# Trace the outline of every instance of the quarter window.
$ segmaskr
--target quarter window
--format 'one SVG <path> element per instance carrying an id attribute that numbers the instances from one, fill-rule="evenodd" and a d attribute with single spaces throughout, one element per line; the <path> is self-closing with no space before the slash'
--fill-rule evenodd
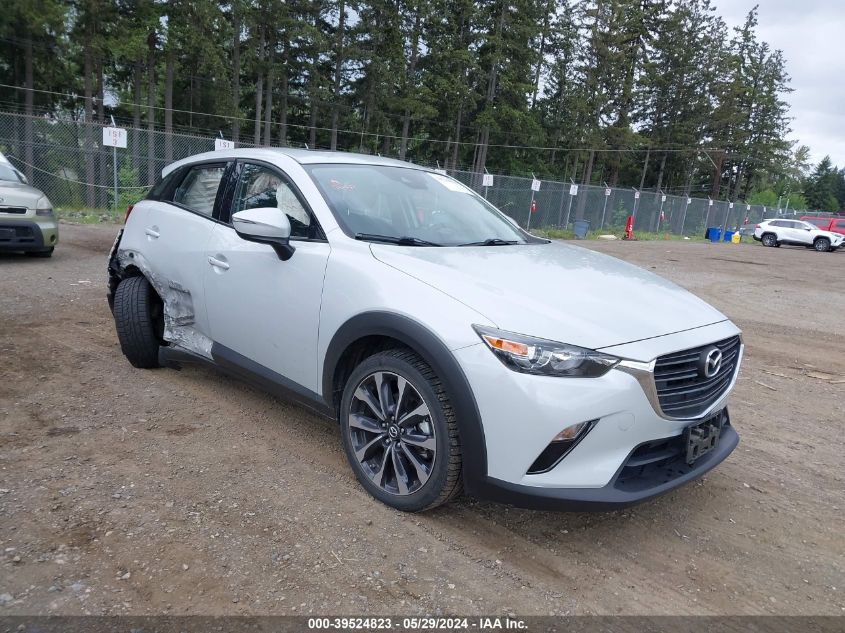
<path id="1" fill-rule="evenodd" d="M 250 164 L 245 164 L 242 170 L 233 205 L 233 213 L 248 209 L 266 207 L 274 207 L 280 209 L 288 216 L 291 226 L 291 237 L 298 238 L 310 238 L 312 221 L 310 215 L 287 182 L 275 171 L 262 165 Z"/>
<path id="2" fill-rule="evenodd" d="M 225 169 L 225 165 L 218 165 L 199 165 L 190 169 L 175 192 L 172 201 L 200 214 L 211 217 L 213 212 L 217 194 Z"/>

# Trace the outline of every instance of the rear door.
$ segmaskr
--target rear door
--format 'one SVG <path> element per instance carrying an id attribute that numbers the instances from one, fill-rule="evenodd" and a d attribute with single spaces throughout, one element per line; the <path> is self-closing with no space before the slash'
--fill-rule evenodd
<path id="1" fill-rule="evenodd" d="M 168 296 L 163 297 L 168 308 L 170 332 L 175 335 L 176 341 L 196 351 L 195 346 L 203 346 L 202 338 L 210 335 L 205 307 L 203 276 L 205 272 L 205 250 L 219 214 L 219 200 L 224 176 L 231 163 L 220 161 L 194 164 L 182 167 L 167 195 L 151 204 L 144 218 L 143 229 L 146 240 L 144 254 L 156 277 L 154 285 Z"/>

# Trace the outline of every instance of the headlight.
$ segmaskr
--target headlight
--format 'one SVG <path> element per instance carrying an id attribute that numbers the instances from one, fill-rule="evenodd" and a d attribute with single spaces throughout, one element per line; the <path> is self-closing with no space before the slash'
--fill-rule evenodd
<path id="1" fill-rule="evenodd" d="M 474 328 L 484 342 L 502 362 L 512 370 L 527 374 L 573 377 L 597 377 L 603 375 L 619 362 L 619 358 L 589 349 L 561 343 L 498 330 L 474 324 Z"/>
<path id="2" fill-rule="evenodd" d="M 36 216 L 53 216 L 53 211 L 52 206 L 49 200 L 46 196 L 41 196 L 43 197 L 39 198 L 36 204 Z"/>

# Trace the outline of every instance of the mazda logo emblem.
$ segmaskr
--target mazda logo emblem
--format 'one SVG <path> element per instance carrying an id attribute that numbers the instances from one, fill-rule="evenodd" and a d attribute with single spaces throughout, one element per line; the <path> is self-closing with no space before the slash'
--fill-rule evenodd
<path id="1" fill-rule="evenodd" d="M 699 365 L 699 372 L 706 378 L 711 378 L 720 372 L 722 361 L 722 352 L 718 347 L 713 347 L 702 353 L 701 359 Z"/>

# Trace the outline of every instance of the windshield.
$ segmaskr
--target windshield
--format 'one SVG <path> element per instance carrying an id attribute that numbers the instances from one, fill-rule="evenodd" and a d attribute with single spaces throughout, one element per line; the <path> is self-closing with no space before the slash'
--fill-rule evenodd
<path id="1" fill-rule="evenodd" d="M 494 207 L 471 190 L 451 178 L 438 174 L 411 168 L 377 165 L 317 164 L 305 167 L 315 181 L 345 232 L 359 239 L 397 243 L 414 246 L 440 246 L 523 244 L 535 240 L 519 229 Z"/>
<path id="2" fill-rule="evenodd" d="M 21 181 L 16 172 L 8 165 L 0 162 L 0 180 L 6 181 L 10 181 L 18 183 Z"/>

